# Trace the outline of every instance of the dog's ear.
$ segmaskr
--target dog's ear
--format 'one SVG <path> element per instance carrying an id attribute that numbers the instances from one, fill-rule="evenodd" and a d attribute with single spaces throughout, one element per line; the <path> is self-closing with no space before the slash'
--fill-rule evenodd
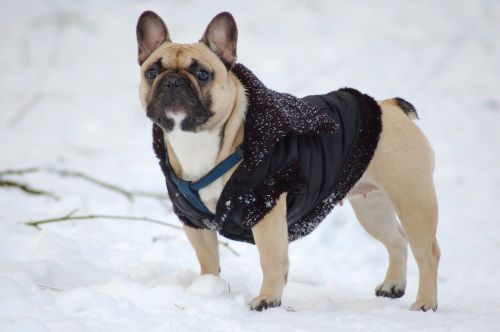
<path id="1" fill-rule="evenodd" d="M 171 42 L 167 28 L 162 19 L 155 13 L 151 11 L 146 11 L 141 14 L 138 20 L 136 31 L 138 46 L 138 61 L 140 65 L 148 58 L 150 54 L 160 46 L 164 42 Z"/>
<path id="2" fill-rule="evenodd" d="M 236 23 L 232 15 L 228 12 L 222 12 L 214 17 L 207 27 L 203 36 L 200 41 L 206 45 L 221 59 L 228 69 L 232 68 L 236 61 L 236 50 L 238 33 Z"/>

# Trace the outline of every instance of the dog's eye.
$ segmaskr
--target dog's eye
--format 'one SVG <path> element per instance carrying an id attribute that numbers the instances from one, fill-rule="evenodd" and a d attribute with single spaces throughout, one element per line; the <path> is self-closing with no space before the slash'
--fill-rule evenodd
<path id="1" fill-rule="evenodd" d="M 197 72 L 197 76 L 198 80 L 203 81 L 204 81 L 208 80 L 209 76 L 209 73 L 205 70 L 200 70 Z"/>
<path id="2" fill-rule="evenodd" d="M 151 68 L 146 71 L 146 76 L 149 80 L 153 80 L 157 77 L 159 73 L 157 69 Z"/>

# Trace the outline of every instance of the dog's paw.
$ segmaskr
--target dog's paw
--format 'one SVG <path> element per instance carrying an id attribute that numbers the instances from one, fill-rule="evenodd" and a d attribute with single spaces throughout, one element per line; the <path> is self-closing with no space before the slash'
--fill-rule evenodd
<path id="1" fill-rule="evenodd" d="M 275 307 L 279 307 L 281 304 L 281 300 L 278 298 L 263 296 L 258 296 L 252 300 L 250 307 L 251 307 L 251 310 L 258 311 L 266 310 L 266 309 Z"/>
<path id="2" fill-rule="evenodd" d="M 436 311 L 438 306 L 437 303 L 437 301 L 433 301 L 429 300 L 428 301 L 424 300 L 418 300 L 412 304 L 410 308 L 410 310 L 415 311 L 421 311 L 425 312 L 429 310 Z"/>
<path id="3" fill-rule="evenodd" d="M 228 282 L 218 276 L 206 274 L 200 276 L 187 288 L 187 292 L 192 294 L 208 296 L 217 297 L 230 292 L 230 288 Z"/>
<path id="4" fill-rule="evenodd" d="M 402 297 L 405 293 L 406 281 L 402 280 L 404 281 L 385 281 L 376 287 L 375 292 L 376 296 L 380 297 L 398 298 Z"/>

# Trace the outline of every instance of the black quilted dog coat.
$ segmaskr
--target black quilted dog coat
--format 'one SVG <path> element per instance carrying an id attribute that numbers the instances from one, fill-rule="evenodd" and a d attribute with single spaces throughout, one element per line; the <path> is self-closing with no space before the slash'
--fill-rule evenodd
<path id="1" fill-rule="evenodd" d="M 167 189 L 175 211 L 181 221 L 191 227 L 217 230 L 221 235 L 234 240 L 254 243 L 251 228 L 274 207 L 280 195 L 287 191 L 287 217 L 289 242 L 302 237 L 313 231 L 338 202 L 342 200 L 367 169 L 376 148 L 381 130 L 381 110 L 374 99 L 351 88 L 342 89 L 325 94 L 300 98 L 268 89 L 253 73 L 241 64 L 236 64 L 232 70 L 246 89 L 248 101 L 244 131 L 243 159 L 223 189 L 214 216 L 209 216 L 195 209 L 181 194 L 171 178 L 162 129 L 156 125 L 153 126 L 153 146 L 166 179 Z"/>

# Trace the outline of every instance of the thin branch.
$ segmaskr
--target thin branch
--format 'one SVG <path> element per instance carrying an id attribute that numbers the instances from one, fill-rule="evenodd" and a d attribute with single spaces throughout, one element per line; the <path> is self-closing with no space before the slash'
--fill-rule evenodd
<path id="1" fill-rule="evenodd" d="M 55 169 L 49 168 L 46 171 L 53 174 L 56 174 L 63 177 L 70 177 L 79 178 L 87 181 L 96 185 L 107 189 L 121 194 L 125 196 L 128 200 L 132 201 L 134 197 L 132 193 L 124 189 L 117 186 L 93 177 L 82 172 L 59 169 Z"/>
<path id="2" fill-rule="evenodd" d="M 31 167 L 33 168 L 20 169 L 16 169 L 6 170 L 0 172 L 0 178 L 1 176 L 18 175 L 22 175 L 30 173 L 34 173 L 40 171 L 40 169 L 35 167 Z"/>
<path id="3" fill-rule="evenodd" d="M 63 292 L 63 290 L 53 287 L 41 284 L 37 284 L 37 287 L 43 290 L 47 290 L 57 292 Z"/>
<path id="4" fill-rule="evenodd" d="M 166 200 L 166 194 L 149 192 L 137 190 L 138 191 L 130 191 L 114 184 L 109 183 L 89 175 L 83 172 L 63 169 L 48 168 L 44 169 L 37 167 L 31 167 L 33 168 L 19 169 L 12 169 L 0 171 L 0 176 L 18 175 L 22 175 L 44 171 L 53 174 L 63 177 L 69 177 L 78 178 L 89 182 L 93 184 L 125 196 L 128 200 L 132 201 L 136 197 L 141 197 L 155 199 L 162 202 Z"/>
<path id="5" fill-rule="evenodd" d="M 140 221 L 144 221 L 152 223 L 158 224 L 179 230 L 182 230 L 182 227 L 164 222 L 162 221 L 145 217 L 126 216 L 114 215 L 103 215 L 93 214 L 78 216 L 73 216 L 78 210 L 74 210 L 69 213 L 61 217 L 46 219 L 39 220 L 26 222 L 21 222 L 21 223 L 38 228 L 40 225 L 45 224 L 66 221 L 98 219 L 124 220 Z"/>
<path id="6" fill-rule="evenodd" d="M 42 91 L 38 90 L 25 100 L 21 106 L 16 110 L 14 114 L 11 118 L 9 122 L 9 127 L 12 128 L 16 127 L 23 118 L 32 110 L 36 107 L 41 100 L 43 96 L 43 95 Z"/>
<path id="7" fill-rule="evenodd" d="M 168 223 L 160 220 L 143 217 L 128 216 L 112 215 L 102 215 L 94 214 L 78 216 L 73 216 L 78 210 L 76 209 L 61 217 L 46 219 L 24 222 L 20 222 L 20 223 L 40 229 L 40 225 L 44 224 L 67 221 L 84 220 L 106 219 L 115 220 L 121 220 L 144 221 L 161 225 L 172 228 L 178 230 L 183 230 L 183 228 L 179 226 Z M 226 242 L 219 241 L 219 244 L 225 247 L 229 251 L 235 255 L 235 256 L 240 257 L 240 254 L 234 249 Z"/>
<path id="8" fill-rule="evenodd" d="M 57 200 L 60 198 L 50 192 L 46 192 L 38 189 L 33 188 L 28 185 L 21 183 L 15 181 L 9 180 L 0 179 L 0 187 L 11 187 L 19 189 L 24 192 L 28 194 L 35 195 L 43 196 L 47 196 Z"/>
<path id="9" fill-rule="evenodd" d="M 219 244 L 223 246 L 235 255 L 235 256 L 240 257 L 240 255 L 236 250 L 231 247 L 230 246 L 228 242 L 225 242 L 219 241 Z"/>
<path id="10" fill-rule="evenodd" d="M 104 188 L 118 193 L 123 195 L 131 201 L 136 197 L 140 197 L 151 198 L 163 201 L 166 199 L 166 194 L 148 192 L 144 191 L 131 191 L 117 185 L 98 179 L 83 172 L 63 169 L 57 169 L 49 168 L 45 170 L 50 173 L 58 175 L 64 177 L 70 177 L 79 178 Z"/>
<path id="11" fill-rule="evenodd" d="M 73 216 L 76 212 L 78 212 L 79 209 L 73 209 L 73 210 L 69 212 L 69 213 L 64 216 L 64 217 L 68 218 Z"/>

